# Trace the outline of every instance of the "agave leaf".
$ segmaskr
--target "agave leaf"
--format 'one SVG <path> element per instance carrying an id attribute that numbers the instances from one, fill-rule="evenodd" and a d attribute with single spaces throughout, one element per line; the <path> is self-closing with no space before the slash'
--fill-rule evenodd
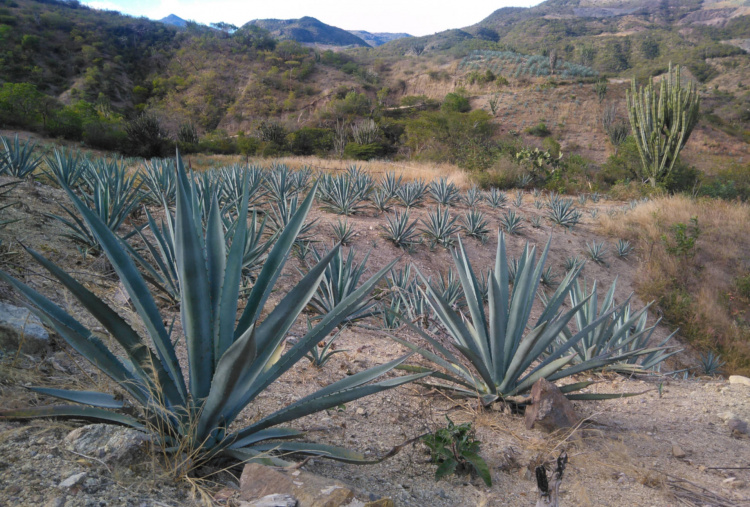
<path id="1" fill-rule="evenodd" d="M 92 391 L 76 391 L 59 389 L 36 387 L 29 387 L 30 390 L 45 395 L 54 397 L 65 400 L 101 408 L 118 409 L 124 406 L 123 401 L 117 399 L 110 394 Z"/>
<path id="2" fill-rule="evenodd" d="M 568 394 L 564 395 L 570 400 L 589 401 L 606 400 L 624 398 L 638 396 L 646 393 L 650 391 L 644 391 L 636 393 L 612 393 L 608 394 L 604 393 L 590 393 Z"/>
<path id="3" fill-rule="evenodd" d="M 374 464 L 383 460 L 381 459 L 369 460 L 361 453 L 344 448 L 330 445 L 305 442 L 277 442 L 257 445 L 251 447 L 257 451 L 307 455 L 324 457 L 345 463 L 356 464 Z"/>
<path id="4" fill-rule="evenodd" d="M 146 428 L 136 420 L 126 415 L 94 407 L 67 405 L 61 405 L 59 406 L 31 407 L 23 409 L 8 410 L 0 411 L 0 420 L 15 420 L 20 419 L 57 417 L 71 419 L 79 419 L 94 422 L 99 422 L 132 427 L 139 430 L 145 431 Z"/>

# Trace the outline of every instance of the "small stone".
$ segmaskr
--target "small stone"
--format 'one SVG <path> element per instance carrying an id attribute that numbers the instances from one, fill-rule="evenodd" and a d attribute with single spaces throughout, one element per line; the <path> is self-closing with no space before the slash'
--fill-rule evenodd
<path id="1" fill-rule="evenodd" d="M 369 502 L 364 505 L 364 507 L 395 507 L 395 505 L 392 499 L 388 498 L 382 498 L 375 501 Z"/>
<path id="2" fill-rule="evenodd" d="M 727 412 L 723 412 L 719 414 L 718 415 L 719 418 L 726 422 L 727 421 L 732 419 L 736 419 L 738 418 L 736 414 L 732 412 L 728 411 Z"/>
<path id="3" fill-rule="evenodd" d="M 732 434 L 737 436 L 750 434 L 747 422 L 744 421 L 738 418 L 733 418 L 726 421 L 726 424 L 732 433 Z"/>
<path id="4" fill-rule="evenodd" d="M 686 453 L 685 452 L 679 445 L 675 444 L 673 444 L 672 449 L 672 453 L 675 458 L 681 459 L 686 457 Z"/>
<path id="5" fill-rule="evenodd" d="M 49 500 L 44 504 L 44 507 L 62 507 L 64 506 L 66 502 L 66 498 L 63 496 L 59 497 L 56 497 Z"/>
<path id="6" fill-rule="evenodd" d="M 744 376 L 736 375 L 731 375 L 729 378 L 729 383 L 732 384 L 749 386 L 750 388 L 750 378 Z"/>
<path id="7" fill-rule="evenodd" d="M 37 317 L 26 308 L 0 302 L 0 349 L 4 349 L 15 353 L 20 348 L 23 353 L 36 354 L 45 351 L 49 344 L 49 334 L 38 317 Z"/>
<path id="8" fill-rule="evenodd" d="M 356 409 L 356 414 L 359 415 L 366 415 L 366 410 L 360 407 Z"/>
<path id="9" fill-rule="evenodd" d="M 70 488 L 75 486 L 82 482 L 87 476 L 87 472 L 80 472 L 82 473 L 75 474 L 62 481 L 58 486 L 60 488 Z"/>

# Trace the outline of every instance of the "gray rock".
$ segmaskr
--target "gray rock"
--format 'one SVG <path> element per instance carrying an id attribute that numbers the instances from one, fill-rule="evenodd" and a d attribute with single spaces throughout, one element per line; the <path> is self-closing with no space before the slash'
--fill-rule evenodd
<path id="1" fill-rule="evenodd" d="M 732 384 L 750 386 L 750 378 L 744 376 L 736 375 L 731 375 L 729 378 L 729 383 Z"/>
<path id="2" fill-rule="evenodd" d="M 734 435 L 746 435 L 750 434 L 750 431 L 748 427 L 748 423 L 738 418 L 727 419 L 726 424 L 730 430 Z"/>
<path id="3" fill-rule="evenodd" d="M 98 459 L 108 464 L 127 465 L 139 461 L 150 440 L 149 436 L 135 429 L 102 424 L 92 424 L 74 430 L 67 435 L 64 440 L 67 449 L 83 455 Z"/>
<path id="4" fill-rule="evenodd" d="M 36 354 L 44 351 L 49 346 L 49 334 L 38 317 L 37 317 L 26 308 L 0 302 L 0 348 L 14 353 L 20 348 L 23 353 Z"/>
<path id="5" fill-rule="evenodd" d="M 240 502 L 240 507 L 297 507 L 298 503 L 296 499 L 292 496 L 287 494 L 271 494 L 257 500 L 249 502 Z"/>
<path id="6" fill-rule="evenodd" d="M 672 453 L 675 458 L 681 459 L 686 457 L 686 453 L 685 452 L 679 445 L 673 443 L 672 448 Z"/>
<path id="7" fill-rule="evenodd" d="M 61 482 L 58 486 L 60 488 L 71 488 L 77 485 L 83 481 L 87 476 L 87 472 L 80 472 L 82 473 L 75 474 L 70 476 L 66 479 Z"/>

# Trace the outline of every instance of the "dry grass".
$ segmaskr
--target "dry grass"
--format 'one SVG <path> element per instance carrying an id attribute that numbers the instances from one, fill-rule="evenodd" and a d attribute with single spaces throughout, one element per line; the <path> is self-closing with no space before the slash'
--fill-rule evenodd
<path id="1" fill-rule="evenodd" d="M 655 299 L 671 324 L 681 327 L 680 335 L 701 349 L 717 349 L 727 361 L 727 371 L 745 374 L 750 373 L 750 331 L 746 323 L 736 316 L 747 313 L 748 303 L 736 295 L 736 279 L 747 275 L 750 270 L 750 260 L 747 255 L 750 245 L 750 207 L 746 204 L 714 200 L 696 200 L 683 196 L 662 197 L 639 206 L 623 215 L 602 216 L 599 221 L 600 230 L 611 237 L 631 240 L 637 245 L 641 262 L 637 276 L 639 295 L 646 300 Z M 696 217 L 700 232 L 693 255 L 681 255 L 669 252 L 667 245 L 674 242 L 674 228 L 676 224 L 689 224 L 692 217 Z M 738 302 L 745 307 L 737 311 Z"/>
<path id="2" fill-rule="evenodd" d="M 470 186 L 469 175 L 457 166 L 448 163 L 430 164 L 415 162 L 400 162 L 383 160 L 359 161 L 313 157 L 290 156 L 271 159 L 256 157 L 245 158 L 241 156 L 231 155 L 188 155 L 184 156 L 194 170 L 203 170 L 213 167 L 226 166 L 237 163 L 247 163 L 267 167 L 274 163 L 285 164 L 291 169 L 297 169 L 307 166 L 317 171 L 334 173 L 343 171 L 354 165 L 373 175 L 376 179 L 382 175 L 391 172 L 402 175 L 405 181 L 410 181 L 422 179 L 428 182 L 443 177 L 447 177 L 449 181 L 464 189 Z"/>

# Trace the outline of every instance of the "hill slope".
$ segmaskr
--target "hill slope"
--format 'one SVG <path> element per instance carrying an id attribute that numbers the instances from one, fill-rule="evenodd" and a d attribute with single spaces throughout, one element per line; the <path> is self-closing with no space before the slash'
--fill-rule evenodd
<path id="1" fill-rule="evenodd" d="M 379 46 L 391 41 L 406 38 L 412 37 L 412 35 L 405 33 L 398 33 L 380 32 L 372 33 L 367 31 L 357 30 L 349 30 L 349 32 L 365 41 L 368 44 L 373 47 Z"/>
<path id="2" fill-rule="evenodd" d="M 350 46 L 369 47 L 367 43 L 359 37 L 347 31 L 324 23 L 312 17 L 303 17 L 299 19 L 281 20 L 274 19 L 252 20 L 244 26 L 252 25 L 265 29 L 278 38 L 294 40 L 301 43 L 340 46 Z"/>

